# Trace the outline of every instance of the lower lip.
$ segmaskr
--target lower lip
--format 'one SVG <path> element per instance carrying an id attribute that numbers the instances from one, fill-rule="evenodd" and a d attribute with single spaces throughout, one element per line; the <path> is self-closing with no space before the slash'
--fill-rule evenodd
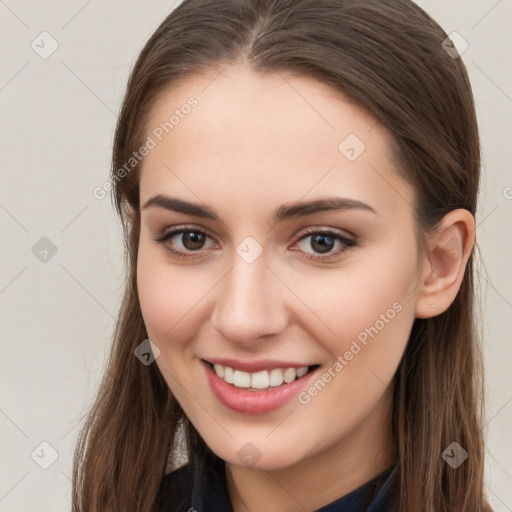
<path id="1" fill-rule="evenodd" d="M 300 378 L 295 380 L 291 383 L 255 391 L 250 391 L 245 388 L 238 388 L 218 377 L 212 368 L 208 363 L 201 361 L 205 369 L 207 378 L 210 386 L 217 399 L 225 406 L 235 411 L 250 414 L 259 414 L 269 412 L 277 409 L 289 401 L 303 389 L 319 368 L 316 368 Z"/>

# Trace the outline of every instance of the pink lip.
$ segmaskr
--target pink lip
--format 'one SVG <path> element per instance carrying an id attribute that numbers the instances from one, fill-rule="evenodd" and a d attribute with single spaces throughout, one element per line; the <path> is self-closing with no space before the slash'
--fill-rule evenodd
<path id="1" fill-rule="evenodd" d="M 238 388 L 218 377 L 209 364 L 204 361 L 200 361 L 206 373 L 206 376 L 213 393 L 223 405 L 237 412 L 249 414 L 260 414 L 272 411 L 279 408 L 289 401 L 295 396 L 304 388 L 317 372 L 318 368 L 297 379 L 291 383 L 275 387 L 262 390 L 252 391 L 242 388 Z M 276 368 L 283 368 L 282 363 L 279 363 L 280 366 L 273 366 Z M 294 367 L 297 365 L 285 366 L 286 367 Z M 267 369 L 271 367 L 266 366 Z"/>
<path id="2" fill-rule="evenodd" d="M 246 361 L 241 361 L 224 358 L 205 358 L 205 360 L 214 364 L 219 364 L 223 366 L 227 366 L 231 368 L 251 373 L 254 373 L 260 371 L 281 368 L 279 369 L 298 368 L 306 366 L 311 366 L 315 363 L 311 364 L 272 360 Z"/>

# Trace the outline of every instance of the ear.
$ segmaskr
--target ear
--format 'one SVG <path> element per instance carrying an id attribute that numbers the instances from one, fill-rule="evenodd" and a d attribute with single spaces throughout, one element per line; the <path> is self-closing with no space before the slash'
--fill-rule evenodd
<path id="1" fill-rule="evenodd" d="M 458 209 L 450 212 L 444 217 L 439 226 L 428 238 L 428 253 L 425 258 L 423 275 L 428 276 L 420 282 L 416 307 L 416 318 L 430 318 L 438 315 L 446 311 L 456 297 L 461 285 L 467 263 L 475 242 L 475 220 L 472 214 L 464 209 Z"/>

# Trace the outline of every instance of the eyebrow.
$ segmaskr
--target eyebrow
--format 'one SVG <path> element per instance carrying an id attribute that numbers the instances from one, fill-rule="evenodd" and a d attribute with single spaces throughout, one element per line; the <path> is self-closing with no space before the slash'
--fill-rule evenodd
<path id="1" fill-rule="evenodd" d="M 376 214 L 380 214 L 373 207 L 361 201 L 353 199 L 341 197 L 328 197 L 302 202 L 296 202 L 284 204 L 277 208 L 274 212 L 272 218 L 273 223 L 277 223 L 294 218 L 306 216 L 321 212 L 330 211 L 341 211 L 355 209 L 366 211 Z M 157 194 L 149 199 L 142 207 L 143 210 L 154 207 L 162 208 L 168 210 L 203 218 L 222 221 L 215 211 L 206 206 L 180 199 L 160 194 Z"/>

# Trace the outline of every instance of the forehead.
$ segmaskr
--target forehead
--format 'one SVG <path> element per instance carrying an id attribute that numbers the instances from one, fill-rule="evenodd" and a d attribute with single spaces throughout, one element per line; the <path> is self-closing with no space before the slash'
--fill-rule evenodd
<path id="1" fill-rule="evenodd" d="M 337 90 L 312 78 L 281 72 L 263 74 L 243 65 L 229 66 L 192 76 L 165 91 L 154 104 L 146 123 L 146 134 L 154 139 L 155 146 L 144 159 L 141 166 L 141 198 L 178 188 L 192 200 L 191 191 L 213 196 L 219 192 L 241 196 L 254 202 L 255 195 L 284 200 L 296 200 L 306 194 L 323 195 L 334 192 L 368 201 L 376 201 L 386 208 L 396 210 L 397 198 L 410 198 L 413 192 L 396 173 L 391 158 L 392 138 L 380 123 Z"/>

